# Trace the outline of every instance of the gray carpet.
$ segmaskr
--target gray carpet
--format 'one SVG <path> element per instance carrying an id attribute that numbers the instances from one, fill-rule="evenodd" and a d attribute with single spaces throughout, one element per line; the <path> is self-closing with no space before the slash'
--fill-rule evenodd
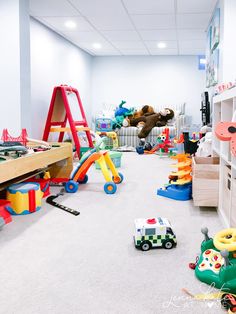
<path id="1" fill-rule="evenodd" d="M 171 163 L 170 159 L 150 155 L 142 156 L 135 153 L 124 153 L 120 171 L 125 175 L 125 181 L 119 186 L 116 195 L 106 195 L 103 191 L 104 180 L 99 170 L 91 169 L 89 173 L 89 182 L 85 185 L 81 186 L 76 194 L 68 194 L 58 199 L 64 204 L 81 211 L 81 215 L 76 217 L 44 203 L 40 211 L 30 215 L 13 217 L 13 222 L 5 227 L 0 233 L 1 284 L 0 293 L 0 313 L 13 314 L 60 314 L 93 313 L 97 314 L 116 313 L 152 314 L 157 313 L 209 313 L 224 313 L 217 301 L 194 301 L 180 290 L 185 287 L 193 294 L 212 291 L 209 287 L 200 283 L 194 276 L 194 272 L 188 268 L 188 263 L 194 261 L 197 253 L 199 253 L 202 236 L 199 229 L 203 226 L 208 226 L 211 235 L 223 228 L 214 209 L 201 209 L 193 207 L 192 201 L 182 202 L 156 196 L 156 189 L 166 183 Z M 133 242 L 134 219 L 141 217 L 152 217 L 161 216 L 169 218 L 177 235 L 178 246 L 172 250 L 156 249 L 145 252 L 135 249 Z M 51 190 L 58 191 L 58 187 Z"/>

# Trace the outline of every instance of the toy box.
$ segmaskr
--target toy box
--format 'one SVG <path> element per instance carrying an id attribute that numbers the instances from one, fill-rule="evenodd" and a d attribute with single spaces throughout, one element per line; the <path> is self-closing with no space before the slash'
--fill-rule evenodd
<path id="1" fill-rule="evenodd" d="M 121 160 L 122 154 L 121 152 L 113 151 L 109 151 L 109 155 L 115 166 L 117 168 L 121 167 Z M 95 168 L 97 169 L 101 169 L 98 163 L 96 161 L 95 163 Z"/>
<path id="2" fill-rule="evenodd" d="M 108 132 L 113 130 L 113 124 L 112 119 L 106 118 L 97 118 L 95 122 L 95 125 L 96 131 L 104 132 Z"/>

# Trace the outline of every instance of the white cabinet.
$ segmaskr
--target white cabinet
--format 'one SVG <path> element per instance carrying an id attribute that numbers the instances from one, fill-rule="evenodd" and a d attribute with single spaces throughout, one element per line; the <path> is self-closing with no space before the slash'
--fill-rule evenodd
<path id="1" fill-rule="evenodd" d="M 219 203 L 218 210 L 220 215 L 223 220 L 224 224 L 228 227 L 236 227 L 236 158 L 231 154 L 230 149 L 230 141 L 220 141 L 214 134 L 213 143 L 213 147 L 214 155 L 220 157 L 219 182 Z M 227 122 L 232 121 L 233 116 L 236 109 L 236 88 L 223 92 L 221 95 L 214 96 L 213 101 L 213 130 L 214 130 L 218 122 L 222 121 Z"/>

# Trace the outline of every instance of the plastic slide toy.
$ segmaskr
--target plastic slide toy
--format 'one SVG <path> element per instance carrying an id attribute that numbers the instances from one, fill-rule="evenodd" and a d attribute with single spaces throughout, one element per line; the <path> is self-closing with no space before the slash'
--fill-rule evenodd
<path id="1" fill-rule="evenodd" d="M 177 200 L 190 200 L 192 197 L 192 183 L 191 185 L 192 180 L 191 171 L 192 171 L 191 166 L 191 160 L 187 154 L 179 154 L 170 158 L 177 160 L 179 162 L 170 166 L 173 167 L 177 168 L 177 171 L 174 171 L 170 173 L 169 178 L 169 182 L 170 184 L 164 187 L 157 190 L 157 195 L 163 196 L 169 198 Z"/>

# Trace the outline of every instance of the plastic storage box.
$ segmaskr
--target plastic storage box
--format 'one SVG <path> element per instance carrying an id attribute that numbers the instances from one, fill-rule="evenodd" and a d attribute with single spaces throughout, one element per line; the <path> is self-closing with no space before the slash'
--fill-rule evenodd
<path id="1" fill-rule="evenodd" d="M 95 123 L 96 125 L 96 131 L 105 132 L 113 131 L 113 124 L 112 119 L 106 118 L 97 118 Z"/>

